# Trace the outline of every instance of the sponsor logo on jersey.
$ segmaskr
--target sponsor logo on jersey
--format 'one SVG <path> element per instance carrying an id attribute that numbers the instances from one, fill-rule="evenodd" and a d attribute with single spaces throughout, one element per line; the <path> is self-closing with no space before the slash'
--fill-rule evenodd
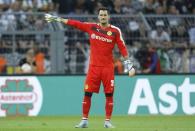
<path id="1" fill-rule="evenodd" d="M 112 41 L 112 40 L 104 37 L 93 34 L 91 34 L 91 39 L 95 39 L 106 42 L 111 43 Z"/>
<path id="2" fill-rule="evenodd" d="M 96 35 L 95 34 L 91 34 L 91 39 L 95 39 Z"/>

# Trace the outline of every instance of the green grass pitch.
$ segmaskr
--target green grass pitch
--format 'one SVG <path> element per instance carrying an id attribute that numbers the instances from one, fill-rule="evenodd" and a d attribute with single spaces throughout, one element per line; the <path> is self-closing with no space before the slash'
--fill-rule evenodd
<path id="1" fill-rule="evenodd" d="M 74 128 L 74 125 L 78 123 L 80 121 L 80 117 L 76 116 L 50 116 L 52 117 L 45 116 L 37 117 L 10 117 L 0 118 L 0 131 L 195 131 L 195 116 L 113 116 L 112 121 L 112 123 L 117 127 L 113 129 L 106 129 L 103 127 L 104 117 L 100 116 L 91 116 L 89 120 L 89 127 L 84 129 L 82 129 Z"/>

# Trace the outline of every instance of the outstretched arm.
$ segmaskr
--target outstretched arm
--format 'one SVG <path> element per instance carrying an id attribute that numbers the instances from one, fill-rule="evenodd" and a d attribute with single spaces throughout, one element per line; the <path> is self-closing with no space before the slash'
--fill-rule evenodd
<path id="1" fill-rule="evenodd" d="M 49 14 L 45 14 L 45 20 L 48 22 L 60 22 L 76 28 L 82 31 L 87 32 L 89 31 L 90 25 L 90 24 L 85 22 L 81 22 L 77 20 L 65 19 L 61 17 Z"/>

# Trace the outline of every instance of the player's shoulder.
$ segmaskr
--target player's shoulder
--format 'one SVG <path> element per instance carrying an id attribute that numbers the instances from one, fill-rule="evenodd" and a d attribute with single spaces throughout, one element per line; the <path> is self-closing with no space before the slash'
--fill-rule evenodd
<path id="1" fill-rule="evenodd" d="M 114 25 L 110 25 L 110 29 L 111 28 L 116 31 L 119 32 L 121 31 L 120 28 Z"/>

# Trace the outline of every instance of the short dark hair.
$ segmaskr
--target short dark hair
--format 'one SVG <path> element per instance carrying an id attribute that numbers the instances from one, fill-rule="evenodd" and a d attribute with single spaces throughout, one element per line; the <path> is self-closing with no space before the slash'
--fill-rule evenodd
<path id="1" fill-rule="evenodd" d="M 109 9 L 106 7 L 102 7 L 98 9 L 98 15 L 101 10 L 109 12 L 107 13 L 110 14 Z"/>

